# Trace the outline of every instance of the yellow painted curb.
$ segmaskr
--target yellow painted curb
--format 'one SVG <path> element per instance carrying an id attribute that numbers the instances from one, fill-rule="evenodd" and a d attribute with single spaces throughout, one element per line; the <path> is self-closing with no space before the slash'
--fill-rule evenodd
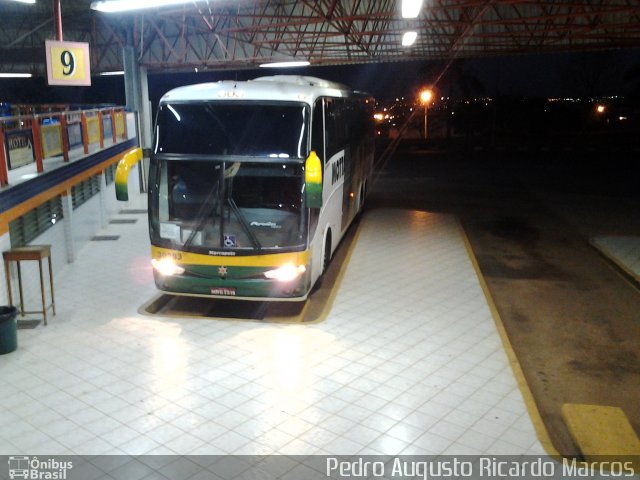
<path id="1" fill-rule="evenodd" d="M 607 456 L 609 461 L 617 461 L 624 462 L 635 455 L 634 469 L 640 472 L 640 441 L 623 410 L 617 407 L 608 406 L 577 404 L 563 404 L 561 412 L 564 420 L 572 437 L 587 461 L 594 462 L 601 460 L 603 456 Z"/>
<path id="2" fill-rule="evenodd" d="M 548 455 L 560 459 L 561 455 L 556 449 L 553 444 L 538 409 L 514 350 L 510 342 L 502 321 L 481 271 L 467 235 L 459 220 L 456 216 L 456 221 L 464 243 L 467 253 L 472 264 L 490 310 L 514 375 L 526 406 L 531 420 L 536 432 L 538 439 Z"/>
<path id="3" fill-rule="evenodd" d="M 618 258 L 607 246 L 599 244 L 595 237 L 589 239 L 590 245 L 598 251 L 605 259 L 614 264 L 617 268 L 621 270 L 624 275 L 626 275 L 640 285 L 640 276 L 632 269 Z"/>

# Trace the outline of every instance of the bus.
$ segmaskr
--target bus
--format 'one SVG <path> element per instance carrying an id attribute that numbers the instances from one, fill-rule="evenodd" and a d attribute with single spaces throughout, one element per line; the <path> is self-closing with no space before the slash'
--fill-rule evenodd
<path id="1" fill-rule="evenodd" d="M 340 84 L 312 77 L 279 75 L 244 81 L 223 81 L 176 88 L 162 96 L 157 112 L 149 173 L 149 225 L 155 283 L 159 290 L 172 294 L 250 300 L 304 301 L 321 276 L 345 232 L 363 207 L 372 173 L 374 148 L 373 98 Z"/>

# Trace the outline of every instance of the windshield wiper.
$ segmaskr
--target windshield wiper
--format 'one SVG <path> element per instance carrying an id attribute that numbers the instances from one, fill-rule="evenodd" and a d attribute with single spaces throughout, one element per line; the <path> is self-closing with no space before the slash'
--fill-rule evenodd
<path id="1" fill-rule="evenodd" d="M 243 229 L 251 241 L 251 242 L 256 250 L 261 250 L 262 246 L 247 222 L 244 216 L 240 210 L 237 206 L 234 200 L 228 196 L 227 201 L 232 210 L 238 219 Z"/>

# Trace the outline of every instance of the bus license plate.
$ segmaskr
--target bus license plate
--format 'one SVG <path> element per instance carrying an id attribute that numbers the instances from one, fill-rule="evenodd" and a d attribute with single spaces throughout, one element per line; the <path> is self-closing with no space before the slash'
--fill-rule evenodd
<path id="1" fill-rule="evenodd" d="M 232 287 L 213 287 L 215 288 L 211 288 L 211 294 L 213 295 L 234 296 L 236 295 L 236 289 Z"/>

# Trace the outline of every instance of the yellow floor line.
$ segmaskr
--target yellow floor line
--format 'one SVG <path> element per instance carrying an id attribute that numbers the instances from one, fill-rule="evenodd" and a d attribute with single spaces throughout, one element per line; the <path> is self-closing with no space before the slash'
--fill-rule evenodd
<path id="1" fill-rule="evenodd" d="M 537 434 L 538 439 L 548 455 L 560 459 L 561 456 L 554 446 L 537 407 L 534 397 L 530 389 L 514 350 L 510 342 L 502 321 L 481 271 L 467 235 L 459 220 L 456 217 L 456 222 L 461 233 L 467 253 L 472 264 L 490 310 L 517 383 L 521 392 L 531 420 Z"/>
<path id="2" fill-rule="evenodd" d="M 590 462 L 599 462 L 605 455 L 608 461 L 624 462 L 634 457 L 633 466 L 636 472 L 640 471 L 640 441 L 623 410 L 617 407 L 579 404 L 563 404 L 562 409 L 562 417 L 566 424 L 572 437 L 580 449 L 586 460 Z"/>
<path id="3" fill-rule="evenodd" d="M 637 283 L 635 284 L 640 284 L 640 276 L 631 268 L 623 262 L 607 247 L 603 245 L 598 244 L 595 238 L 591 238 L 589 241 L 590 245 L 598 251 L 605 259 L 614 264 L 614 266 L 621 270 L 623 274 L 623 278 L 629 278 Z"/>
<path id="4" fill-rule="evenodd" d="M 299 316 L 299 322 L 306 324 L 315 324 L 325 321 L 332 307 L 340 287 L 360 234 L 364 217 L 364 215 L 359 222 L 353 224 L 350 228 L 356 229 L 348 246 L 348 249 L 340 263 L 339 271 L 331 287 L 329 294 L 322 304 L 322 308 L 319 314 L 314 318 L 310 320 L 304 320 L 310 305 L 309 299 Z M 313 297 L 312 293 L 309 297 Z"/>

